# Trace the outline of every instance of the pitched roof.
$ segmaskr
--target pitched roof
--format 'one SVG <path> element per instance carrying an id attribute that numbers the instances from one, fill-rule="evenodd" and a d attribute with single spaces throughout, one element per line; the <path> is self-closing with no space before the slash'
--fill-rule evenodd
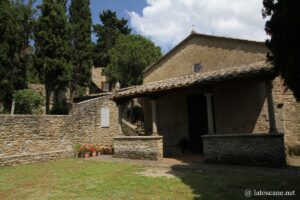
<path id="1" fill-rule="evenodd" d="M 146 84 L 133 86 L 131 87 L 121 89 L 115 92 L 112 98 L 116 100 L 124 98 L 133 98 L 153 93 L 183 88 L 198 85 L 204 85 L 216 83 L 224 81 L 237 80 L 241 80 L 250 78 L 263 77 L 269 77 L 274 78 L 275 74 L 273 66 L 263 61 L 261 62 L 257 62 L 250 64 L 246 65 L 242 65 L 238 67 L 226 68 L 220 70 L 203 73 L 199 73 L 191 75 L 173 78 L 152 82 Z"/>
<path id="2" fill-rule="evenodd" d="M 247 43 L 251 43 L 253 44 L 265 46 L 265 43 L 263 42 L 249 40 L 234 38 L 225 37 L 221 36 L 217 36 L 202 34 L 192 31 L 190 35 L 189 35 L 183 40 L 179 43 L 172 49 L 164 55 L 149 66 L 143 71 L 143 73 L 147 73 L 150 70 L 160 62 L 164 59 L 169 56 L 175 51 L 186 43 L 191 39 L 195 37 L 202 37 L 214 39 L 219 39 L 243 42 Z"/>

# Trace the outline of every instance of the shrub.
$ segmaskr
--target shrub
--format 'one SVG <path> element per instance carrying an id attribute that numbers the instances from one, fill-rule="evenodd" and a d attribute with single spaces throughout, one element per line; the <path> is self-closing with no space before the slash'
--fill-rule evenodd
<path id="1" fill-rule="evenodd" d="M 20 90 L 16 91 L 14 95 L 15 103 L 15 114 L 36 114 L 41 113 L 41 106 L 43 105 L 44 99 L 43 101 L 43 97 L 41 94 L 34 91 L 30 89 L 23 89 L 25 90 Z"/>
<path id="2" fill-rule="evenodd" d="M 131 109 L 131 117 L 130 115 L 131 119 L 130 118 L 131 122 L 135 123 L 137 121 L 143 121 L 143 109 L 139 106 L 133 106 Z"/>

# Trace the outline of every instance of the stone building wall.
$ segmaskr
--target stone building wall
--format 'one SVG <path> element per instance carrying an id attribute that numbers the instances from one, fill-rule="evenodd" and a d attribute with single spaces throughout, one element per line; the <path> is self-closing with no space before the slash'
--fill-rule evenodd
<path id="1" fill-rule="evenodd" d="M 216 134 L 231 134 L 254 133 L 268 133 L 269 131 L 268 111 L 267 106 L 266 91 L 265 82 L 256 80 L 250 81 L 243 81 L 227 84 L 216 86 L 213 91 L 215 113 L 216 129 Z"/>
<path id="2" fill-rule="evenodd" d="M 39 156 L 40 160 L 54 159 L 61 157 L 74 155 L 74 146 L 77 144 L 89 143 L 107 146 L 113 146 L 113 137 L 118 133 L 117 116 L 117 108 L 114 102 L 110 100 L 110 96 L 104 96 L 77 104 L 73 108 L 71 114 L 63 116 L 43 115 L 36 116 L 30 115 L 0 115 L 0 165 L 7 165 L 21 162 L 25 163 L 38 161 L 35 157 Z M 101 128 L 101 117 L 100 108 L 105 107 L 109 108 L 110 118 L 110 124 L 108 128 Z M 68 152 L 66 153 L 56 153 L 58 152 Z"/>
<path id="3" fill-rule="evenodd" d="M 194 74 L 193 70 L 193 66 L 198 63 L 203 66 L 202 72 L 218 70 L 228 67 L 232 67 L 239 66 L 243 64 L 248 64 L 259 61 L 262 61 L 266 59 L 266 54 L 267 50 L 264 43 L 244 41 L 240 40 L 219 38 L 193 34 L 188 40 L 182 43 L 150 68 L 144 72 L 144 83 L 176 77 Z"/>
<path id="4" fill-rule="evenodd" d="M 203 136 L 204 142 L 204 151 L 207 162 L 215 163 L 237 164 L 242 165 L 259 165 L 276 166 L 285 165 L 286 162 L 285 157 L 284 147 L 283 134 L 254 134 L 232 135 L 226 134 L 228 135 L 209 135 Z"/>
<path id="5" fill-rule="evenodd" d="M 300 166 L 300 102 L 296 101 L 291 91 L 286 88 L 284 82 L 281 78 L 277 77 L 277 78 L 273 80 L 273 92 L 274 104 L 276 119 L 276 123 L 278 131 L 284 133 L 285 146 L 287 162 L 288 165 Z"/>
<path id="6" fill-rule="evenodd" d="M 118 136 L 114 138 L 114 156 L 120 158 L 124 158 L 139 159 L 144 160 L 142 159 L 151 160 L 159 160 L 163 158 L 163 137 L 159 136 Z"/>

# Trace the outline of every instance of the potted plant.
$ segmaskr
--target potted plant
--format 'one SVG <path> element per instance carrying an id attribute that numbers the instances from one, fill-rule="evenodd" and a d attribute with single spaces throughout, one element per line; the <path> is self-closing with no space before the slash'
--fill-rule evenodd
<path id="1" fill-rule="evenodd" d="M 90 148 L 90 152 L 92 152 L 92 155 L 93 157 L 97 156 L 97 149 L 95 145 L 92 145 Z"/>
<path id="2" fill-rule="evenodd" d="M 90 151 L 89 146 L 85 144 L 86 145 L 82 145 L 82 147 L 80 149 L 84 155 L 84 158 L 89 158 L 90 156 Z"/>
<path id="3" fill-rule="evenodd" d="M 76 152 L 76 156 L 77 158 L 81 157 L 82 152 L 81 151 L 81 145 L 80 144 L 76 144 L 75 147 Z"/>

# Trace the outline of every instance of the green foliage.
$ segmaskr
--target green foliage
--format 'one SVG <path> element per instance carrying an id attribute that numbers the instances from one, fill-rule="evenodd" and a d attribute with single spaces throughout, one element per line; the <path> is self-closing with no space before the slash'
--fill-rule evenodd
<path id="1" fill-rule="evenodd" d="M 127 24 L 129 21 L 123 18 L 118 20 L 116 13 L 110 10 L 105 10 L 99 16 L 102 23 L 103 24 L 97 24 L 93 26 L 94 32 L 95 32 L 97 37 L 98 37 L 97 43 L 95 47 L 94 56 L 93 61 L 94 59 L 94 64 L 99 67 L 106 67 L 110 62 L 108 53 L 110 49 L 114 46 L 119 35 L 129 35 L 131 31 Z"/>
<path id="2" fill-rule="evenodd" d="M 14 93 L 15 105 L 15 114 L 35 114 L 40 113 L 40 109 L 43 104 L 44 100 L 42 95 L 30 89 L 26 89 L 22 90 L 19 90 Z"/>
<path id="3" fill-rule="evenodd" d="M 110 63 L 106 69 L 105 67 L 104 73 L 108 78 L 110 83 L 113 84 L 119 81 L 122 87 L 124 87 L 143 83 L 142 82 L 142 72 L 145 68 L 156 60 L 161 57 L 161 52 L 160 48 L 155 46 L 151 41 L 139 35 L 130 35 L 128 36 L 120 35 L 116 42 L 114 46 L 109 52 Z"/>
<path id="4" fill-rule="evenodd" d="M 32 32 L 33 11 L 32 6 L 32 0 L 25 1 L 21 0 L 1 0 L 0 3 L 0 78 L 0 101 L 4 102 L 5 110 L 9 110 L 10 105 L 14 91 L 26 88 L 26 79 L 27 69 L 32 53 L 29 42 Z"/>
<path id="5" fill-rule="evenodd" d="M 55 103 L 52 108 L 50 114 L 55 115 L 67 115 L 69 112 L 69 108 L 67 103 L 65 102 L 61 102 L 63 103 Z"/>
<path id="6" fill-rule="evenodd" d="M 130 118 L 132 119 L 130 119 L 132 123 L 134 123 L 140 120 L 141 121 L 143 121 L 144 114 L 143 113 L 143 108 L 139 106 L 133 106 L 130 111 L 131 115 Z"/>
<path id="7" fill-rule="evenodd" d="M 267 40 L 266 43 L 271 52 L 268 55 L 268 60 L 274 65 L 276 69 L 283 78 L 286 84 L 293 92 L 297 100 L 300 100 L 300 59 L 299 61 L 300 53 L 300 38 L 299 40 L 300 30 L 299 28 L 300 24 L 300 14 L 299 16 L 300 1 L 294 0 L 264 0 L 263 3 L 265 8 L 263 11 L 263 16 L 265 17 L 270 16 L 270 19 L 267 21 L 265 29 L 268 35 L 270 35 L 272 39 Z"/>
<path id="8" fill-rule="evenodd" d="M 92 57 L 92 51 L 93 47 L 91 39 L 91 29 L 92 23 L 91 14 L 89 6 L 90 4 L 90 0 L 72 0 L 69 12 L 70 14 L 70 23 L 72 28 L 71 37 L 71 42 L 72 48 L 71 46 L 72 64 L 72 78 L 70 86 L 70 92 L 71 96 L 70 99 L 72 103 L 76 92 L 79 88 L 79 86 L 87 86 L 90 81 L 91 77 Z"/>
<path id="9" fill-rule="evenodd" d="M 45 85 L 46 93 L 46 113 L 49 113 L 49 109 L 50 97 L 51 93 L 56 90 L 63 89 L 68 85 L 71 79 L 71 72 L 72 66 L 70 62 L 70 43 L 69 39 L 70 37 L 71 29 L 68 23 L 66 12 L 66 0 L 44 0 L 42 4 L 39 7 L 41 14 L 38 19 L 34 27 L 35 51 L 35 66 L 41 80 Z"/>

